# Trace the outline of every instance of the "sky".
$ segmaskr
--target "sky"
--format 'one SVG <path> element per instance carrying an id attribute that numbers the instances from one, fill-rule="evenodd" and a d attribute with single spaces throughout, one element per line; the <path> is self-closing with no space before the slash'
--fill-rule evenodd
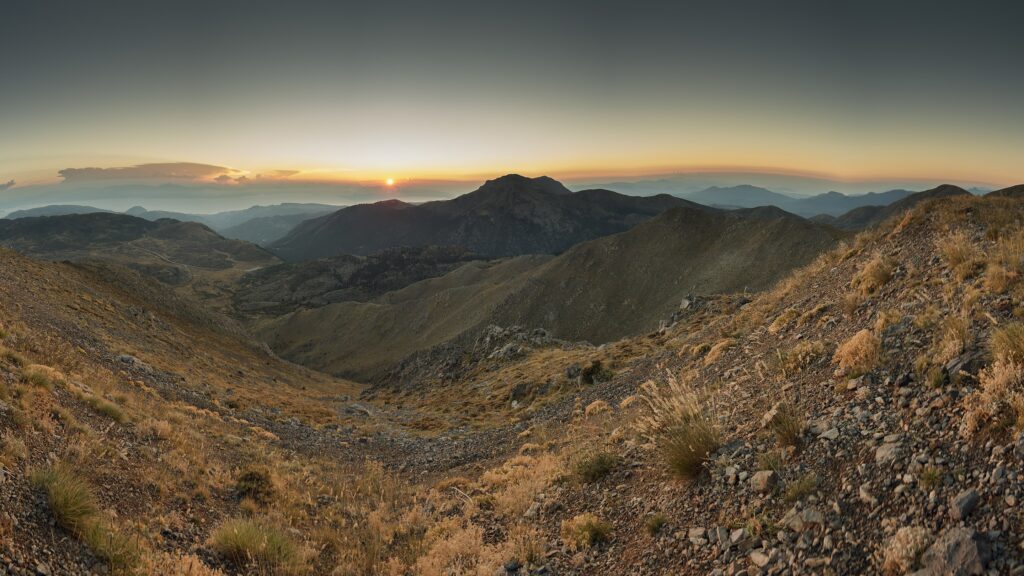
<path id="1" fill-rule="evenodd" d="M 0 6 L 0 195 L 30 186 L 85 185 L 85 180 L 198 182 L 209 188 L 275 181 L 303 187 L 328 185 L 377 186 L 392 177 L 395 187 L 426 182 L 474 182 L 511 172 L 581 181 L 610 181 L 692 173 L 786 173 L 839 182 L 949 181 L 996 187 L 1024 181 L 1024 46 L 1016 29 L 1024 19 L 1024 3 L 1007 1 L 680 0 L 664 1 L 379 1 L 147 0 L 70 2 L 5 0 Z M 222 170 L 151 174 L 132 165 L 209 165 Z"/>

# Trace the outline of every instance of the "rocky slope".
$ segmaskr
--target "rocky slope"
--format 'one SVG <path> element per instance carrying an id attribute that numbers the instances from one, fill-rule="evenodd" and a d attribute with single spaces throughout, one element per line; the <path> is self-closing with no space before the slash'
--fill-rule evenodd
<path id="1" fill-rule="evenodd" d="M 953 185 L 945 184 L 929 190 L 913 193 L 899 200 L 886 205 L 871 205 L 858 207 L 836 217 L 822 216 L 815 218 L 816 221 L 828 224 L 843 230 L 854 231 L 862 230 L 878 225 L 895 216 L 905 212 L 919 203 L 929 199 L 971 194 L 965 189 Z"/>
<path id="2" fill-rule="evenodd" d="M 548 177 L 528 178 L 517 175 L 509 175 L 485 183 L 477 190 L 454 199 L 414 205 L 395 200 L 346 208 L 329 215 L 302 223 L 286 236 L 269 247 L 285 260 L 306 260 L 345 254 L 367 255 L 389 248 L 404 246 L 455 245 L 486 257 L 558 253 L 579 242 L 623 231 L 672 207 L 697 205 L 671 196 L 631 197 L 604 190 L 588 190 L 574 193 Z"/>

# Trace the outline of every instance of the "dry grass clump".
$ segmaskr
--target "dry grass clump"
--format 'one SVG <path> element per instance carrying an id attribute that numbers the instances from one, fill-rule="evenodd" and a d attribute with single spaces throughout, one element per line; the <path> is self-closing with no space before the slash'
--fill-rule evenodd
<path id="1" fill-rule="evenodd" d="M 852 284 L 855 289 L 863 296 L 870 296 L 876 294 L 892 277 L 894 266 L 893 262 L 888 258 L 877 252 L 872 259 L 865 263 L 859 272 L 854 276 Z"/>
<path id="2" fill-rule="evenodd" d="M 962 281 L 972 276 L 975 269 L 981 260 L 981 252 L 964 231 L 959 230 L 942 237 L 936 241 L 936 247 L 943 260 L 958 280 Z"/>
<path id="3" fill-rule="evenodd" d="M 889 574 L 903 574 L 910 573 L 917 565 L 919 557 L 931 543 L 933 539 L 931 532 L 925 527 L 902 527 L 897 532 L 888 542 L 884 551 L 884 557 L 883 570 Z"/>
<path id="4" fill-rule="evenodd" d="M 987 266 L 984 281 L 984 287 L 989 293 L 996 294 L 1002 294 L 1006 292 L 1010 284 L 1011 276 L 1009 272 L 1002 265 L 996 264 L 990 262 Z"/>
<path id="5" fill-rule="evenodd" d="M 802 440 L 806 425 L 803 415 L 794 407 L 786 402 L 776 407 L 767 422 L 767 427 L 775 436 L 780 446 L 787 447 L 787 446 L 798 447 Z"/>
<path id="6" fill-rule="evenodd" d="M 543 493 L 555 480 L 565 476 L 565 462 L 553 453 L 548 452 L 537 455 L 519 455 L 505 462 L 499 467 L 484 472 L 479 480 L 493 495 L 494 507 L 497 512 L 512 517 L 521 516 L 535 500 L 538 494 Z"/>
<path id="7" fill-rule="evenodd" d="M 160 420 L 152 418 L 148 418 L 136 425 L 137 432 L 144 438 L 150 440 L 170 440 L 174 430 L 172 424 L 164 420 Z"/>
<path id="8" fill-rule="evenodd" d="M 818 478 L 813 472 L 809 472 L 796 480 L 787 484 L 784 496 L 785 502 L 796 502 L 812 494 L 817 490 L 818 484 Z"/>
<path id="9" fill-rule="evenodd" d="M 263 505 L 269 504 L 277 493 L 274 480 L 270 470 L 264 466 L 255 466 L 244 470 L 240 473 L 236 481 L 235 490 L 240 499 L 248 499 L 258 504 Z"/>
<path id="10" fill-rule="evenodd" d="M 637 429 L 655 443 L 672 471 L 681 478 L 694 479 L 700 475 L 708 458 L 722 443 L 713 406 L 699 395 L 687 384 L 670 375 L 666 386 L 660 387 L 650 380 L 642 386 L 643 398 L 649 409 L 648 413 L 640 417 L 636 423 Z"/>
<path id="11" fill-rule="evenodd" d="M 283 531 L 265 522 L 249 519 L 232 519 L 226 521 L 217 528 L 211 536 L 210 545 L 219 555 L 240 568 L 254 568 L 262 574 L 296 574 L 304 571 L 304 564 L 298 545 Z"/>
<path id="12" fill-rule="evenodd" d="M 583 454 L 572 462 L 572 469 L 574 477 L 582 483 L 593 483 L 608 475 L 619 464 L 619 458 L 613 453 L 606 451 L 597 451 Z"/>
<path id="13" fill-rule="evenodd" d="M 825 342 L 816 340 L 804 340 L 797 344 L 782 356 L 782 367 L 785 374 L 796 373 L 802 371 L 824 355 L 826 350 Z"/>
<path id="14" fill-rule="evenodd" d="M 727 338 L 718 342 L 708 350 L 704 358 L 704 366 L 709 366 L 717 360 L 730 348 L 736 343 L 735 339 Z"/>
<path id="15" fill-rule="evenodd" d="M 566 546 L 573 550 L 585 549 L 608 540 L 612 528 L 610 524 L 601 520 L 595 515 L 591 513 L 584 513 L 562 522 L 560 531 L 561 537 Z"/>
<path id="16" fill-rule="evenodd" d="M 63 464 L 34 471 L 29 478 L 33 484 L 45 491 L 48 505 L 58 525 L 83 541 L 96 556 L 106 561 L 115 572 L 128 572 L 140 562 L 141 552 L 137 542 L 114 529 L 110 525 L 98 512 L 98 506 L 87 482 Z"/>
<path id="17" fill-rule="evenodd" d="M 660 533 L 664 527 L 668 523 L 668 519 L 666 515 L 662 513 L 656 513 L 647 517 L 644 524 L 645 525 L 645 529 L 649 535 L 654 536 Z"/>
<path id="18" fill-rule="evenodd" d="M 65 381 L 64 375 L 60 372 L 48 366 L 37 364 L 31 364 L 23 368 L 21 372 L 23 379 L 27 382 L 34 385 L 46 388 L 50 388 Z"/>
<path id="19" fill-rule="evenodd" d="M 1008 274 L 1015 277 L 1024 271 L 1024 229 L 1018 227 L 1011 233 L 1002 234 L 998 241 L 990 259 L 990 265 L 994 264 L 1001 267 L 1006 270 Z"/>
<path id="20" fill-rule="evenodd" d="M 780 332 L 788 326 L 795 320 L 798 318 L 799 314 L 797 310 L 793 308 L 789 308 L 777 317 L 768 327 L 768 332 L 772 334 L 776 334 Z"/>
<path id="21" fill-rule="evenodd" d="M 585 406 L 584 415 L 587 418 L 601 414 L 606 413 L 611 411 L 611 408 L 607 402 L 603 400 L 596 400 Z"/>
<path id="22" fill-rule="evenodd" d="M 881 341 L 874 333 L 866 329 L 862 329 L 837 348 L 832 360 L 839 365 L 840 370 L 852 376 L 863 374 L 875 368 L 881 357 Z"/>
<path id="23" fill-rule="evenodd" d="M 9 431 L 0 437 L 0 464 L 11 467 L 28 457 L 28 450 L 24 440 L 15 436 Z"/>
<path id="24" fill-rule="evenodd" d="M 118 423 L 124 424 L 130 420 L 120 406 L 112 402 L 96 396 L 86 396 L 85 401 L 94 411 L 101 415 L 105 416 Z"/>
<path id="25" fill-rule="evenodd" d="M 965 414 L 959 430 L 967 438 L 973 437 L 985 429 L 995 434 L 1014 428 L 1019 429 L 1024 428 L 1024 367 L 1012 360 L 997 359 L 994 364 L 980 372 L 979 377 L 981 389 L 964 398 Z"/>
<path id="26" fill-rule="evenodd" d="M 1017 322 L 1009 324 L 1001 328 L 997 328 L 992 331 L 990 338 L 990 349 L 993 356 L 996 360 L 1011 361 L 1024 364 L 1024 323 Z"/>
<path id="27" fill-rule="evenodd" d="M 937 364 L 942 365 L 959 356 L 967 347 L 970 342 L 970 321 L 961 316 L 949 316 L 942 322 L 941 331 L 941 336 L 936 345 L 934 359 Z"/>

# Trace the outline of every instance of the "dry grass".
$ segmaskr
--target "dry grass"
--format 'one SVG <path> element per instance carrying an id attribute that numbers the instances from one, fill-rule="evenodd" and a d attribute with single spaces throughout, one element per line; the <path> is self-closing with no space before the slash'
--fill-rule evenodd
<path id="1" fill-rule="evenodd" d="M 818 484 L 818 478 L 813 472 L 809 472 L 794 481 L 787 484 L 784 495 L 785 502 L 797 502 L 812 494 L 817 490 Z"/>
<path id="2" fill-rule="evenodd" d="M 970 342 L 970 323 L 965 317 L 952 315 L 948 317 L 942 322 L 940 337 L 935 346 L 934 360 L 937 365 L 942 365 L 959 356 L 967 347 Z"/>
<path id="3" fill-rule="evenodd" d="M 874 333 L 866 329 L 862 329 L 837 348 L 832 360 L 837 363 L 840 369 L 849 375 L 854 376 L 868 372 L 877 366 L 881 357 L 881 341 Z"/>
<path id="4" fill-rule="evenodd" d="M 45 388 L 50 388 L 65 381 L 65 376 L 59 371 L 48 366 L 37 364 L 31 364 L 23 368 L 21 373 L 24 380 L 31 384 Z"/>
<path id="5" fill-rule="evenodd" d="M 768 332 L 771 334 L 776 334 L 780 332 L 790 325 L 795 320 L 798 318 L 799 314 L 797 310 L 792 308 L 789 308 L 779 315 L 775 319 L 768 327 Z"/>
<path id="6" fill-rule="evenodd" d="M 795 373 L 801 372 L 823 356 L 826 351 L 826 346 L 824 342 L 817 340 L 805 340 L 798 343 L 782 356 L 781 366 L 784 372 L 784 376 Z"/>
<path id="7" fill-rule="evenodd" d="M 140 562 L 141 551 L 137 542 L 116 530 L 98 513 L 99 509 L 88 483 L 65 465 L 57 465 L 34 471 L 31 476 L 31 480 L 34 485 L 44 490 L 49 507 L 58 525 L 83 541 L 96 556 L 108 562 L 112 570 L 118 573 L 131 571 Z"/>
<path id="8" fill-rule="evenodd" d="M 976 268 L 981 261 L 981 253 L 979 249 L 965 232 L 958 230 L 950 234 L 943 236 L 936 241 L 936 247 L 945 264 L 949 267 L 956 278 L 961 281 L 965 280 L 973 275 Z"/>
<path id="9" fill-rule="evenodd" d="M 268 505 L 278 492 L 270 469 L 265 466 L 255 466 L 246 469 L 241 472 L 236 480 L 235 491 L 240 499 L 248 499 L 260 505 Z"/>
<path id="10" fill-rule="evenodd" d="M 1013 360 L 998 359 L 989 367 L 981 371 L 979 378 L 981 389 L 964 398 L 965 414 L 959 430 L 966 437 L 973 437 L 985 430 L 998 435 L 1011 429 L 1024 430 L 1024 367 Z"/>
<path id="11" fill-rule="evenodd" d="M 304 572 L 304 565 L 298 545 L 283 531 L 265 522 L 249 519 L 231 519 L 220 525 L 211 536 L 210 545 L 219 555 L 240 568 L 255 568 L 259 574 L 296 574 Z"/>
<path id="12" fill-rule="evenodd" d="M 767 423 L 768 428 L 775 436 L 780 446 L 788 446 L 797 447 L 801 444 L 806 425 L 803 415 L 793 406 L 786 402 L 777 406 L 775 412 Z"/>
<path id="13" fill-rule="evenodd" d="M 884 550 L 883 570 L 888 574 L 906 574 L 912 572 L 918 562 L 919 557 L 931 543 L 933 539 L 932 535 L 928 529 L 923 527 L 901 527 L 887 543 Z"/>
<path id="14" fill-rule="evenodd" d="M 858 273 L 854 276 L 852 284 L 856 291 L 865 297 L 871 296 L 877 293 L 892 277 L 894 266 L 893 262 L 888 258 L 879 253 L 870 260 L 866 262 Z"/>
<path id="15" fill-rule="evenodd" d="M 586 406 L 584 413 L 586 418 L 606 413 L 611 411 L 611 408 L 607 402 L 603 400 L 595 400 Z"/>
<path id="16" fill-rule="evenodd" d="M 585 549 L 608 540 L 612 528 L 610 524 L 601 520 L 595 515 L 591 513 L 584 513 L 562 522 L 560 533 L 564 544 L 572 550 Z"/>
<path id="17" fill-rule="evenodd" d="M 704 358 L 704 365 L 709 366 L 717 360 L 730 348 L 735 345 L 736 341 L 734 339 L 728 338 L 729 339 L 724 339 L 718 342 L 708 350 Z"/>
<path id="18" fill-rule="evenodd" d="M 544 453 L 535 456 L 527 455 L 517 456 L 507 461 L 497 468 L 486 471 L 481 475 L 480 482 L 492 493 L 495 511 L 510 517 L 520 517 L 536 499 L 537 495 L 542 493 L 556 480 L 565 475 L 565 464 L 559 456 L 551 453 Z"/>
<path id="19" fill-rule="evenodd" d="M 990 337 L 989 347 L 994 359 L 1006 362 L 1013 361 L 1024 365 L 1024 323 L 1015 322 L 993 330 Z"/>
<path id="20" fill-rule="evenodd" d="M 642 386 L 643 398 L 650 410 L 636 421 L 637 430 L 652 440 L 659 449 L 671 470 L 680 477 L 693 480 L 700 475 L 708 458 L 722 443 L 713 406 L 699 395 L 687 384 L 671 376 L 664 387 L 649 381 Z"/>
<path id="21" fill-rule="evenodd" d="M 575 458 L 571 465 L 572 471 L 574 476 L 579 482 L 587 484 L 595 482 L 603 478 L 613 471 L 619 462 L 619 458 L 613 453 L 606 451 L 596 451 L 594 452 L 586 452 Z"/>

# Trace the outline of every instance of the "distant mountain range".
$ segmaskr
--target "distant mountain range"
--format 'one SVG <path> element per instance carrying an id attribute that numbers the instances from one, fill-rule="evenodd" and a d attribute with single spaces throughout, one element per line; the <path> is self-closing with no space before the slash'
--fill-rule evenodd
<path id="1" fill-rule="evenodd" d="M 606 190 L 588 190 L 572 192 L 556 181 L 548 177 L 530 178 L 512 174 L 487 182 L 475 191 L 453 199 L 414 205 L 395 200 L 345 208 L 326 216 L 305 221 L 268 248 L 286 260 L 314 259 L 342 254 L 366 255 L 396 246 L 416 247 L 434 245 L 456 245 L 486 257 L 503 257 L 524 254 L 555 254 L 580 242 L 623 231 L 670 208 L 687 206 L 704 210 L 708 209 L 686 200 L 667 195 L 633 197 Z"/>
<path id="2" fill-rule="evenodd" d="M 932 189 L 911 194 L 900 200 L 884 206 L 864 206 L 853 209 L 837 217 L 833 217 L 829 215 L 819 215 L 812 219 L 816 221 L 834 226 L 843 230 L 854 231 L 866 229 L 881 223 L 897 214 L 903 213 L 922 201 L 938 198 L 955 196 L 972 195 L 966 190 L 954 185 L 945 184 Z"/>
<path id="3" fill-rule="evenodd" d="M 763 206 L 774 206 L 801 216 L 808 217 L 822 215 L 838 216 L 853 209 L 865 206 L 884 206 L 908 197 L 913 192 L 906 190 L 893 190 L 885 192 L 850 196 L 833 191 L 810 197 L 796 198 L 755 186 L 741 185 L 730 187 L 711 187 L 698 192 L 683 194 L 686 199 L 710 206 L 726 208 L 751 208 Z"/>
<path id="4" fill-rule="evenodd" d="M 247 209 L 205 214 L 152 210 L 139 206 L 131 207 L 125 214 L 153 221 L 164 219 L 201 223 L 228 238 L 243 240 L 261 245 L 268 244 L 283 236 L 303 220 L 331 213 L 340 208 L 339 206 L 311 203 L 282 203 L 268 206 L 253 206 Z M 113 213 L 113 211 L 90 206 L 70 205 L 50 205 L 41 207 L 16 211 L 7 215 L 5 219 L 17 219 L 29 217 L 97 213 Z"/>

